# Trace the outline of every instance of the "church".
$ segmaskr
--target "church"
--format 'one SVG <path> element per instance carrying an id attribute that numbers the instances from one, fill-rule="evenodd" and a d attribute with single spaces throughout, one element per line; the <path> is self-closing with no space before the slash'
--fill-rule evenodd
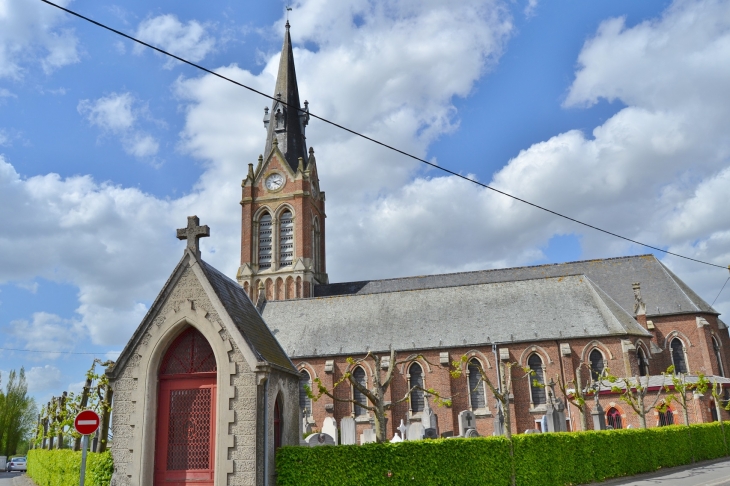
<path id="1" fill-rule="evenodd" d="M 459 436 L 459 413 L 470 411 L 476 435 L 488 436 L 499 430 L 500 406 L 480 378 L 480 369 L 496 384 L 501 363 L 515 363 L 509 398 L 512 433 L 540 430 L 551 399 L 550 381 L 568 383 L 580 375 L 584 384 L 608 369 L 614 376 L 647 376 L 657 394 L 664 393 L 656 380 L 670 366 L 692 377 L 702 373 L 727 387 L 729 333 L 718 313 L 652 254 L 549 265 L 330 284 L 327 274 L 325 243 L 325 193 L 320 189 L 315 152 L 304 137 L 309 117 L 308 101 L 300 102 L 288 21 L 272 104 L 264 113 L 265 151 L 242 177 L 241 262 L 234 279 L 202 260 L 198 240 L 211 232 L 193 215 L 176 236 L 187 243 L 182 257 L 113 367 L 107 371 L 115 393 L 113 428 L 114 485 L 275 485 L 275 450 L 282 445 L 299 445 L 304 430 L 321 431 L 326 423 L 354 420 L 357 438 L 373 425 L 365 396 L 347 382 L 335 389 L 334 396 L 311 400 L 303 389 L 317 380 L 331 389 L 351 366 L 347 359 L 373 353 L 387 356 L 393 348 L 406 363 L 398 367 L 385 399 L 393 403 L 386 426 L 387 439 L 397 436 L 399 423 L 419 423 L 431 406 L 437 416 L 438 436 Z M 599 389 L 596 402 L 588 405 L 614 428 L 638 427 L 638 416 L 609 389 Z M 730 417 L 706 393 L 693 396 L 689 420 L 700 423 Z M 646 418 L 649 428 L 682 420 L 671 403 L 664 413 L 653 409 Z M 352 377 L 367 389 L 379 372 L 369 360 L 351 370 Z M 580 430 L 577 407 L 567 404 L 564 429 Z M 452 403 L 436 406 L 421 389 L 432 389 Z M 464 373 L 456 379 L 449 374 L 453 362 L 464 358 Z"/>

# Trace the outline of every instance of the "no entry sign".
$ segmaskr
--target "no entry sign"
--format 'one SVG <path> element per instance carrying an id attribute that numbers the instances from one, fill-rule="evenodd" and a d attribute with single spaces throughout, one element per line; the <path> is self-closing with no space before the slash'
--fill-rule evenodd
<path id="1" fill-rule="evenodd" d="M 100 419 L 97 413 L 92 410 L 86 410 L 79 413 L 75 418 L 74 425 L 77 432 L 82 435 L 89 435 L 94 433 L 98 428 L 100 424 Z"/>

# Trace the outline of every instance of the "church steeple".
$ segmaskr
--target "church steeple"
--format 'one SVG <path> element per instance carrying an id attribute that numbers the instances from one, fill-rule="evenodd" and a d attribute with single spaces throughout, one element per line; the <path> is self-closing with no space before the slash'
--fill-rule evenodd
<path id="1" fill-rule="evenodd" d="M 297 171 L 300 156 L 304 160 L 306 168 L 307 154 L 305 131 L 309 118 L 308 101 L 304 101 L 304 109 L 300 106 L 300 101 L 290 34 L 290 25 L 287 21 L 274 94 L 275 99 L 272 103 L 271 111 L 265 108 L 264 125 L 267 129 L 267 136 L 264 157 L 268 157 L 273 147 L 273 139 L 277 140 L 279 149 L 283 154 L 292 170 Z"/>
<path id="2" fill-rule="evenodd" d="M 328 283 L 325 259 L 325 193 L 320 190 L 317 165 L 313 148 L 307 148 L 304 132 L 309 119 L 308 102 L 304 101 L 304 109 L 300 103 L 288 20 L 284 40 L 271 110 L 265 109 L 264 125 L 267 129 L 265 152 L 259 157 L 257 165 L 249 164 L 247 174 L 242 183 L 242 218 L 241 263 L 237 276 L 239 283 L 254 301 L 259 295 L 259 290 L 263 285 L 265 301 L 313 297 L 315 285 Z"/>

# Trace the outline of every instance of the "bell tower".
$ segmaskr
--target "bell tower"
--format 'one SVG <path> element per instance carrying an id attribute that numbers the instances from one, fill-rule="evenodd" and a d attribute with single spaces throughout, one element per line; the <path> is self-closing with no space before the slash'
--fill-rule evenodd
<path id="1" fill-rule="evenodd" d="M 304 100 L 304 109 L 300 105 L 288 20 L 285 33 L 272 105 L 264 109 L 264 125 L 267 135 L 264 154 L 259 156 L 257 165 L 249 164 L 247 177 L 242 181 L 242 219 L 241 264 L 237 273 L 238 282 L 255 302 L 260 288 L 264 289 L 267 301 L 312 297 L 314 285 L 328 283 L 325 261 L 325 194 L 320 191 L 314 149 L 307 150 L 305 130 L 309 120 L 308 102 Z"/>

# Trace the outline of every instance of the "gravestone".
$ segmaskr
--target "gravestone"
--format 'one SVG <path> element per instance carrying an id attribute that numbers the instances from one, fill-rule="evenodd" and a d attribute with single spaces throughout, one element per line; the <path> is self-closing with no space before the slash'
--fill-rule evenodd
<path id="1" fill-rule="evenodd" d="M 317 433 L 318 434 L 313 434 L 309 436 L 305 439 L 309 447 L 313 447 L 327 445 L 335 445 L 334 439 L 327 434 Z"/>
<path id="2" fill-rule="evenodd" d="M 356 424 L 354 418 L 350 417 L 347 417 L 342 419 L 340 423 L 341 441 L 342 445 L 352 445 L 356 444 Z"/>
<path id="3" fill-rule="evenodd" d="M 595 404 L 591 413 L 593 420 L 593 430 L 606 430 L 606 424 L 604 410 L 596 398 Z"/>
<path id="4" fill-rule="evenodd" d="M 542 432 L 538 429 L 526 429 L 524 433 L 527 434 L 538 434 Z"/>
<path id="5" fill-rule="evenodd" d="M 421 440 L 424 438 L 425 430 L 423 426 L 420 422 L 413 422 L 408 425 L 406 437 L 408 441 Z"/>
<path id="6" fill-rule="evenodd" d="M 370 429 L 365 429 L 361 435 L 360 436 L 360 442 L 361 446 L 363 444 L 372 443 L 376 442 L 376 437 L 375 430 L 372 428 L 368 428 Z"/>
<path id="7" fill-rule="evenodd" d="M 464 438 L 469 438 L 480 437 L 476 429 L 468 429 L 465 434 Z"/>
<path id="8" fill-rule="evenodd" d="M 501 403 L 497 402 L 496 408 L 497 412 L 493 422 L 494 430 L 493 436 L 500 436 L 504 435 L 504 415 Z"/>
<path id="9" fill-rule="evenodd" d="M 397 433 L 399 432 L 395 432 L 393 438 L 389 441 L 392 443 L 402 442 L 403 440 L 399 434 Z"/>
<path id="10" fill-rule="evenodd" d="M 426 394 L 424 402 L 424 409 L 422 413 L 422 418 L 421 422 L 425 430 L 424 435 L 427 438 L 438 438 L 438 419 L 429 405 L 428 401 L 428 397 Z"/>
<path id="11" fill-rule="evenodd" d="M 464 410 L 458 414 L 459 431 L 459 437 L 465 437 L 466 431 L 470 429 L 476 429 L 476 422 L 474 413 L 468 410 Z"/>
<path id="12" fill-rule="evenodd" d="M 331 436 L 334 442 L 336 446 L 338 442 L 338 437 L 336 420 L 332 417 L 326 417 L 323 422 L 322 433 Z"/>
<path id="13" fill-rule="evenodd" d="M 550 392 L 548 390 L 548 395 L 549 399 L 546 408 L 546 415 L 545 413 L 547 429 L 542 429 L 547 432 L 565 432 L 567 428 L 565 416 L 565 407 L 562 401 L 559 399 L 552 397 Z"/>
<path id="14" fill-rule="evenodd" d="M 401 419 L 400 425 L 396 428 L 400 431 L 400 435 L 403 440 L 406 436 L 407 427 L 406 426 L 404 423 L 403 419 Z"/>
<path id="15" fill-rule="evenodd" d="M 435 439 L 439 438 L 439 436 L 436 429 L 434 428 L 429 428 L 424 430 L 424 438 L 427 439 Z"/>

